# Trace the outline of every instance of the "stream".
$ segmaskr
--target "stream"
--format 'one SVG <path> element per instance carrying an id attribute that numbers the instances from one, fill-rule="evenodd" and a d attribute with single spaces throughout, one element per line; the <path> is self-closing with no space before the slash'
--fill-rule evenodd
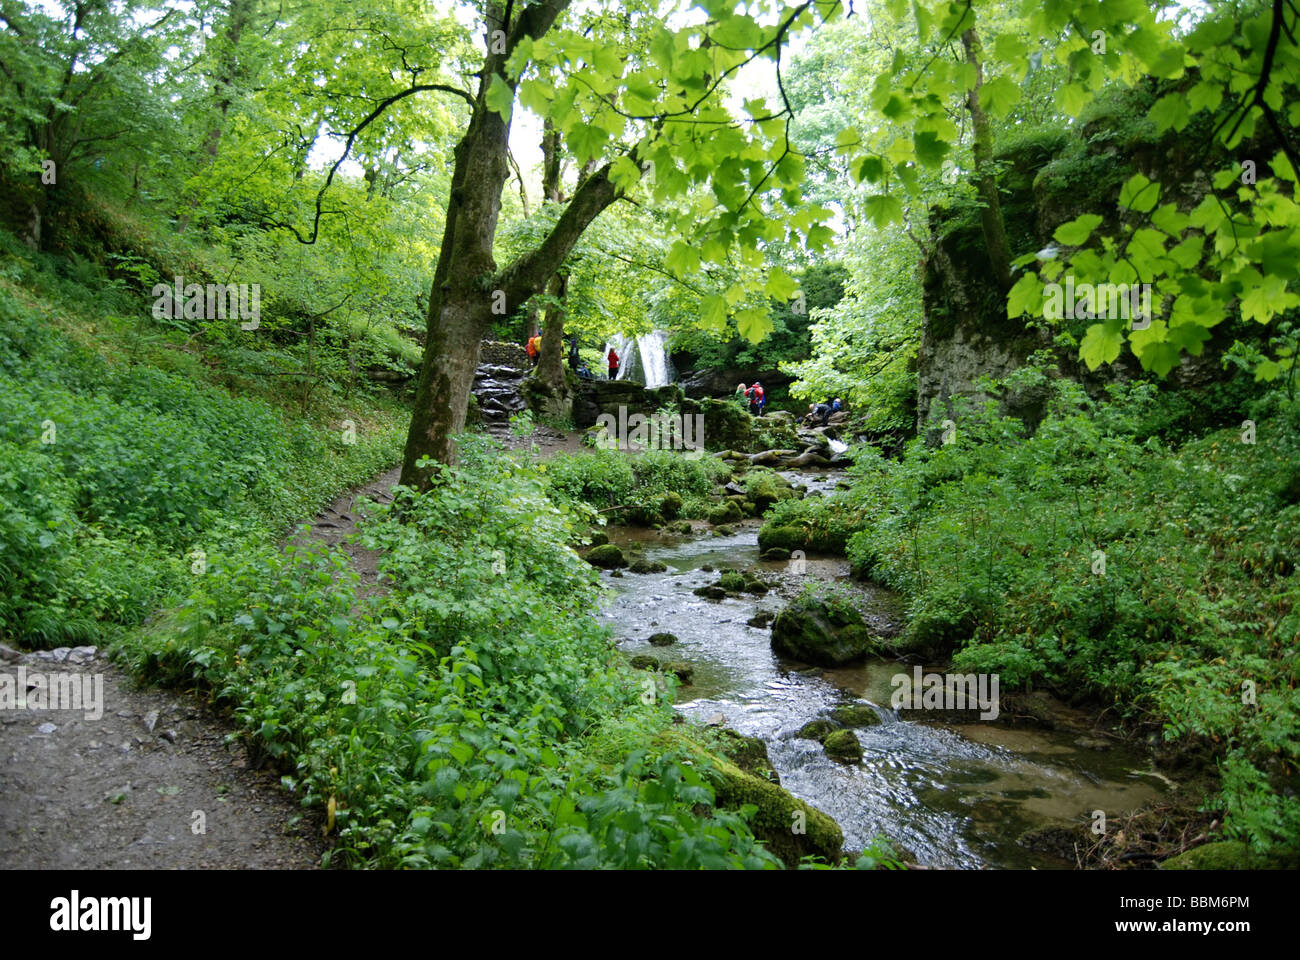
<path id="1" fill-rule="evenodd" d="M 601 576 L 611 590 L 600 612 L 626 654 L 648 654 L 693 665 L 693 682 L 678 689 L 676 709 L 701 723 L 722 713 L 726 727 L 763 740 L 784 788 L 837 820 L 849 852 L 859 851 L 880 834 L 910 851 L 922 866 L 948 868 L 1073 868 L 1074 862 L 1021 846 L 1019 837 L 1030 828 L 1084 823 L 1099 809 L 1110 819 L 1150 801 L 1166 789 L 1143 754 L 1119 744 L 1100 750 L 1075 731 L 1014 728 L 992 723 L 913 722 L 900 719 L 890 707 L 891 676 L 913 669 L 900 663 L 876 661 L 857 666 L 822 670 L 782 659 L 770 650 L 770 630 L 746 624 L 760 609 L 777 613 L 810 576 L 849 582 L 847 560 L 809 556 L 802 574 L 791 573 L 786 562 L 759 561 L 756 520 L 749 520 L 732 536 L 662 534 L 655 530 L 609 527 L 610 542 L 642 549 L 646 557 L 668 565 L 667 573 Z M 829 759 L 818 742 L 797 736 L 802 725 L 838 704 L 869 702 L 884 722 L 855 730 L 865 752 L 860 763 L 844 764 Z M 704 566 L 753 568 L 777 585 L 765 596 L 744 595 L 717 601 L 695 596 L 692 591 L 718 578 Z M 839 475 L 829 471 L 786 475 L 812 492 L 833 490 Z M 677 635 L 677 645 L 651 647 L 645 639 L 660 630 Z M 882 588 L 853 584 L 865 599 L 890 599 Z"/>

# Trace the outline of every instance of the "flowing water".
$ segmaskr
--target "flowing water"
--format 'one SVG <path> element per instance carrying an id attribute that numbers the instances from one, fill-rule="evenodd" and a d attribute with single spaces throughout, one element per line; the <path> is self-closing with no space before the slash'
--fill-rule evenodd
<path id="1" fill-rule="evenodd" d="M 668 335 L 665 331 L 656 330 L 635 339 L 617 335 L 603 347 L 606 358 L 610 347 L 614 349 L 621 361 L 617 379 L 642 383 L 648 388 L 656 388 L 673 382 L 675 375 L 665 349 Z"/>
<path id="2" fill-rule="evenodd" d="M 1016 840 L 1029 828 L 1087 822 L 1097 809 L 1110 818 L 1148 802 L 1163 789 L 1163 783 L 1146 773 L 1150 762 L 1124 748 L 1101 750 L 1079 746 L 1080 733 L 1010 728 L 990 723 L 950 724 L 902 721 L 889 706 L 892 675 L 912 668 L 888 661 L 826 671 L 783 661 L 770 650 L 770 630 L 746 624 L 758 610 L 778 611 L 800 588 L 804 577 L 845 578 L 848 564 L 840 559 L 808 558 L 803 575 L 791 574 L 785 562 L 760 562 L 754 521 L 732 536 L 669 536 L 646 530 L 610 529 L 611 542 L 642 547 L 647 557 L 667 564 L 668 573 L 605 577 L 613 592 L 601 611 L 627 654 L 646 653 L 694 665 L 693 685 L 679 688 L 677 710 L 701 722 L 722 713 L 727 727 L 765 740 L 771 761 L 786 789 L 833 817 L 843 829 L 847 850 L 860 849 L 881 834 L 911 851 L 923 866 L 1067 868 L 1075 864 L 1022 847 Z M 847 765 L 831 761 L 817 742 L 796 736 L 801 725 L 839 704 L 863 701 L 872 704 L 883 723 L 855 730 L 865 753 L 861 762 Z M 707 600 L 692 594 L 693 588 L 717 581 L 717 574 L 700 570 L 704 566 L 754 568 L 781 584 L 765 596 Z M 680 642 L 667 648 L 651 647 L 645 638 L 661 630 L 675 634 Z M 836 480 L 834 472 L 797 478 L 811 487 L 831 488 Z M 864 603 L 895 599 L 864 586 Z"/>

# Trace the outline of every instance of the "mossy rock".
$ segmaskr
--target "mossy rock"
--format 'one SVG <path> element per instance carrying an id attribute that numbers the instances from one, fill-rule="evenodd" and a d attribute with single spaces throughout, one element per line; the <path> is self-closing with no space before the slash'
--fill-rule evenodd
<path id="1" fill-rule="evenodd" d="M 697 588 L 693 592 L 695 595 L 710 599 L 718 600 L 725 599 L 727 595 L 727 591 L 716 584 L 709 585 Z"/>
<path id="2" fill-rule="evenodd" d="M 707 512 L 707 519 L 711 524 L 716 525 L 740 522 L 743 518 L 743 513 L 734 500 L 728 500 Z"/>
<path id="3" fill-rule="evenodd" d="M 630 664 L 634 669 L 649 670 L 658 670 L 661 662 L 655 657 L 647 655 L 637 655 L 630 658 Z"/>
<path id="4" fill-rule="evenodd" d="M 674 520 L 678 518 L 681 512 L 683 505 L 682 497 L 676 491 L 671 491 L 664 495 L 659 504 L 659 511 L 666 520 Z"/>
<path id="5" fill-rule="evenodd" d="M 659 632 L 650 636 L 647 642 L 654 646 L 666 646 L 674 644 L 678 642 L 678 638 L 673 634 L 668 632 Z"/>
<path id="6" fill-rule="evenodd" d="M 760 628 L 765 628 L 774 620 L 775 614 L 770 611 L 760 611 L 752 617 L 746 622 L 750 626 Z"/>
<path id="7" fill-rule="evenodd" d="M 813 740 L 822 744 L 831 733 L 836 732 L 839 728 L 833 721 L 824 717 L 820 717 L 806 723 L 797 733 L 800 738 Z"/>
<path id="8" fill-rule="evenodd" d="M 668 662 L 663 664 L 663 671 L 675 674 L 682 684 L 688 686 L 692 684 L 694 670 L 693 666 L 687 663 L 679 661 Z"/>
<path id="9" fill-rule="evenodd" d="M 608 535 L 603 530 L 593 530 L 590 534 L 590 540 L 593 547 L 605 545 L 609 543 Z"/>
<path id="10" fill-rule="evenodd" d="M 835 731 L 827 735 L 822 742 L 826 754 L 834 760 L 842 762 L 857 762 L 861 760 L 863 753 L 861 746 L 855 734 L 850 730 L 845 729 Z"/>
<path id="11" fill-rule="evenodd" d="M 780 547 L 773 547 L 763 551 L 761 555 L 760 559 L 764 561 L 785 561 L 791 558 L 792 550 Z"/>
<path id="12" fill-rule="evenodd" d="M 735 528 L 729 525 L 715 527 L 714 532 L 714 536 L 723 537 L 733 536 L 736 532 Z"/>
<path id="13" fill-rule="evenodd" d="M 779 775 L 773 767 L 764 741 L 760 738 L 747 736 L 725 728 L 719 731 L 722 741 L 721 748 L 726 756 L 730 760 L 745 773 L 759 777 L 779 786 L 780 782 Z"/>
<path id="14" fill-rule="evenodd" d="M 744 579 L 744 592 L 752 593 L 761 595 L 769 592 L 770 588 L 766 582 L 756 577 L 749 577 Z"/>
<path id="15" fill-rule="evenodd" d="M 716 585 L 731 593 L 737 593 L 744 592 L 746 585 L 745 577 L 740 572 L 733 570 L 729 570 L 722 573 Z"/>
<path id="16" fill-rule="evenodd" d="M 790 525 L 780 526 L 773 526 L 765 523 L 758 533 L 758 543 L 760 551 L 766 552 L 772 549 L 782 549 L 788 551 L 806 548 L 808 534 L 804 528 Z"/>
<path id="17" fill-rule="evenodd" d="M 590 550 L 585 558 L 588 563 L 604 569 L 614 569 L 627 566 L 628 564 L 621 549 L 615 545 L 606 543 Z"/>
<path id="18" fill-rule="evenodd" d="M 789 483 L 777 475 L 773 474 L 767 474 L 750 486 L 749 497 L 759 514 L 763 513 L 774 504 L 779 501 L 793 498 L 795 494 Z"/>
<path id="19" fill-rule="evenodd" d="M 749 823 L 754 835 L 790 869 L 797 869 L 803 856 L 814 855 L 829 863 L 838 863 L 842 855 L 843 834 L 833 819 L 790 794 L 783 788 L 767 780 L 745 772 L 729 761 L 711 754 L 711 778 L 714 782 L 717 808 L 734 810 L 746 805 L 754 805 L 758 810 Z M 804 828 L 802 833 L 795 832 L 792 828 L 800 819 Z"/>
<path id="20" fill-rule="evenodd" d="M 668 568 L 667 565 L 659 561 L 651 561 L 644 558 L 638 558 L 632 562 L 629 568 L 630 572 L 640 574 L 644 574 L 666 572 Z"/>
<path id="21" fill-rule="evenodd" d="M 872 707 L 866 704 L 851 704 L 838 706 L 831 711 L 831 716 L 841 724 L 847 727 L 861 727 L 878 725 L 882 723 L 880 716 Z"/>
<path id="22" fill-rule="evenodd" d="M 1221 840 L 1212 842 L 1196 847 L 1163 861 L 1159 866 L 1162 870 L 1243 870 L 1260 869 L 1266 866 L 1258 855 L 1253 853 L 1246 842 L 1231 840 Z"/>
<path id="23" fill-rule="evenodd" d="M 881 644 L 857 611 L 843 603 L 829 602 L 801 594 L 778 614 L 772 625 L 771 645 L 775 652 L 816 666 L 839 666 L 861 660 L 881 650 Z"/>

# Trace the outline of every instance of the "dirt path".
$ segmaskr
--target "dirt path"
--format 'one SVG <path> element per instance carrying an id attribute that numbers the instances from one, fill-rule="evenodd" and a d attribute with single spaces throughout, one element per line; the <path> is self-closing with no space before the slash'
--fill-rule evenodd
<path id="1" fill-rule="evenodd" d="M 232 727 L 188 694 L 136 687 L 121 670 L 89 646 L 17 655 L 0 647 L 0 674 L 15 679 L 64 674 L 80 683 L 100 677 L 102 698 L 89 686 L 82 710 L 0 709 L 0 868 L 114 869 L 312 868 L 325 850 L 314 817 L 304 817 L 270 772 L 252 770 L 242 747 L 223 743 Z M 96 711 L 83 709 L 89 701 L 102 705 L 102 716 L 92 719 Z M 28 702 L 40 703 L 35 689 Z"/>
<path id="2" fill-rule="evenodd" d="M 0 869 L 211 869 L 308 869 L 316 867 L 325 848 L 317 816 L 298 807 L 270 770 L 254 770 L 241 744 L 225 742 L 236 728 L 192 694 L 140 687 L 93 646 L 21 653 L 0 645 Z M 343 549 L 352 559 L 366 589 L 377 589 L 377 554 L 348 541 L 360 517 L 357 506 L 362 498 L 388 503 L 400 471 L 396 467 L 340 497 L 311 520 L 310 539 Z M 6 708 L 5 694 L 40 707 L 39 686 L 18 697 L 16 687 L 48 682 L 78 685 L 83 694 L 82 709 Z M 502 438 L 510 448 L 535 444 L 540 457 L 580 449 L 580 436 L 539 427 L 530 439 Z M 98 702 L 103 711 L 84 708 Z"/>

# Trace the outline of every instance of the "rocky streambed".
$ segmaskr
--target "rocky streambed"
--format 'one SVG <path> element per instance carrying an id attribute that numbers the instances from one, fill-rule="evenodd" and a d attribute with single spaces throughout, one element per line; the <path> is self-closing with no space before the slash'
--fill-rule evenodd
<path id="1" fill-rule="evenodd" d="M 663 665 L 688 681 L 678 689 L 676 708 L 686 716 L 761 739 L 785 789 L 833 818 L 843 831 L 846 850 L 854 854 L 881 835 L 905 849 L 910 860 L 927 867 L 1069 868 L 1076 866 L 1076 847 L 1086 844 L 1098 810 L 1112 820 L 1156 798 L 1168 785 L 1141 752 L 1088 730 L 1087 716 L 1039 697 L 1030 707 L 1041 712 L 1042 726 L 1020 726 L 949 714 L 892 710 L 893 677 L 916 666 L 874 657 L 836 667 L 815 667 L 773 650 L 771 624 L 811 578 L 837 582 L 852 594 L 871 632 L 888 634 L 902 619 L 897 598 L 878 588 L 850 581 L 847 560 L 809 555 L 798 562 L 760 559 L 757 520 L 746 520 L 718 531 L 697 528 L 690 533 L 626 527 L 609 529 L 610 541 L 640 561 L 633 571 L 605 571 L 610 591 L 602 612 L 625 653 L 641 666 Z M 837 475 L 830 472 L 798 476 L 811 489 L 833 487 Z"/>

